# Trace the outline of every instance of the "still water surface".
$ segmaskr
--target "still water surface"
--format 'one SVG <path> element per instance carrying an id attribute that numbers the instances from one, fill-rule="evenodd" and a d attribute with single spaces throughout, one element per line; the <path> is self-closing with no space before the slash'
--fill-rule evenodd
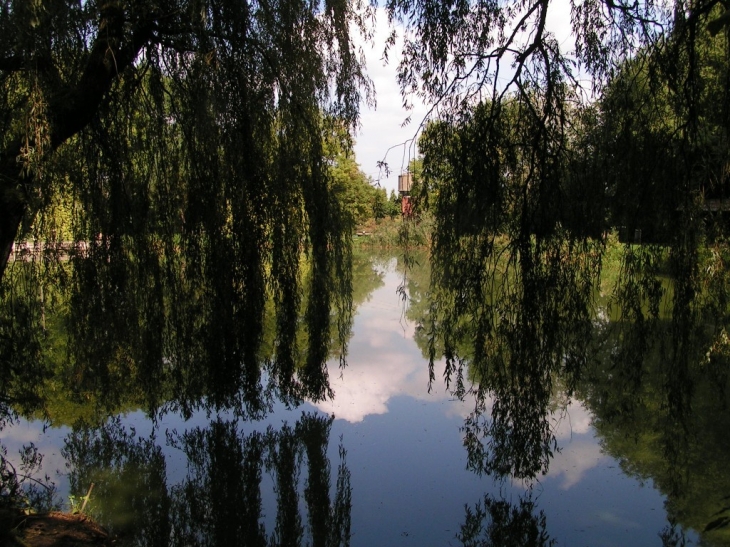
<path id="1" fill-rule="evenodd" d="M 242 453 L 232 462 L 257 462 L 261 510 L 250 518 L 264 527 L 258 537 L 286 544 L 286 522 L 292 522 L 306 541 L 324 545 L 337 544 L 338 538 L 317 541 L 316 507 L 325 508 L 319 526 L 350 533 L 353 547 L 477 545 L 464 538 L 468 511 L 473 514 L 488 501 L 513 509 L 526 506 L 528 519 L 543 535 L 534 544 L 616 546 L 663 545 L 659 534 L 668 529 L 667 501 L 648 475 L 623 473 L 632 466 L 605 453 L 603 440 L 593 427 L 593 416 L 579 398 L 557 406 L 550 420 L 559 446 L 545 474 L 530 482 L 480 476 L 468 470 L 461 428 L 473 406 L 468 397 L 457 401 L 438 380 L 429 393 L 427 361 L 414 339 L 416 324 L 408 318 L 397 291 L 402 279 L 395 260 L 372 262 L 380 280 L 357 308 L 346 370 L 333 358 L 329 368 L 334 400 L 289 409 L 278 402 L 264 421 L 241 421 L 229 413 L 196 412 L 188 419 L 170 412 L 153 421 L 140 411 L 128 412 L 106 429 L 81 433 L 67 426 L 46 428 L 41 421 L 22 421 L 2 432 L 9 455 L 31 441 L 44 453 L 43 471 L 53 477 L 64 500 L 71 492 L 80 496 L 93 478 L 97 495 L 91 494 L 90 511 L 130 543 L 152 544 L 172 533 L 176 543 L 220 544 L 224 536 L 211 513 L 230 510 L 235 520 L 250 506 L 244 474 L 223 470 L 226 446 Z M 288 429 L 318 417 L 323 441 L 321 452 L 330 463 L 324 477 L 308 469 L 317 452 L 312 443 L 292 452 L 294 487 L 286 485 L 286 442 Z M 300 493 L 289 505 L 289 517 L 282 496 L 287 489 Z M 699 544 L 699 535 L 680 526 L 688 544 Z M 96 447 L 110 452 L 103 457 L 85 454 Z M 324 501 L 311 501 L 317 483 Z M 155 515 L 163 515 L 164 524 L 154 523 Z M 232 435 L 210 433 L 227 429 Z M 197 501 L 208 507 L 195 509 Z"/>

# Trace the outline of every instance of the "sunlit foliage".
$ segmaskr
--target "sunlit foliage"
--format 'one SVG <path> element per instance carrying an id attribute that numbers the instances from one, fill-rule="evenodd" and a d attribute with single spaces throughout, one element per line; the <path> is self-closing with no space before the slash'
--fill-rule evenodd
<path id="1" fill-rule="evenodd" d="M 18 343 L 32 351 L 33 334 L 24 343 L 21 330 L 40 326 L 39 297 L 20 293 L 10 285 L 54 286 L 59 291 L 71 291 L 69 327 L 83 363 L 95 362 L 98 370 L 76 370 L 96 382 L 115 381 L 138 369 L 154 384 L 170 364 L 198 365 L 212 383 L 232 386 L 221 402 L 241 396 L 252 412 L 262 409 L 260 348 L 268 298 L 275 302 L 276 346 L 270 377 L 287 400 L 324 397 L 328 389 L 324 362 L 329 352 L 331 310 L 339 310 L 341 339 L 347 336 L 350 300 L 350 220 L 335 192 L 325 140 L 356 127 L 360 100 L 370 95 L 352 33 L 366 32 L 367 10 L 355 2 L 330 1 L 324 3 L 211 1 L 32 2 L 5 0 L 0 6 L 0 270 L 3 274 L 2 351 L 14 354 L 2 362 L 6 377 L 22 373 Z M 43 242 L 44 268 L 27 268 L 22 259 L 5 269 L 14 238 Z M 297 354 L 296 334 L 300 318 L 307 324 L 307 352 L 295 377 Z M 182 318 L 185 325 L 171 333 L 165 327 L 170 315 Z M 47 265 L 70 256 L 71 264 L 60 264 L 48 276 Z M 200 354 L 210 352 L 213 366 L 205 365 Z M 199 386 L 197 376 L 186 381 Z M 301 299 L 306 282 L 308 299 Z"/>

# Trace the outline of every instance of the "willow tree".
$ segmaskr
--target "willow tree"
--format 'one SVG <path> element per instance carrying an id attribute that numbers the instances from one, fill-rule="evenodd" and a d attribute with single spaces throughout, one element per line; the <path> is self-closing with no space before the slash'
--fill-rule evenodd
<path id="1" fill-rule="evenodd" d="M 632 119 L 629 97 L 620 111 L 596 110 L 605 89 L 626 62 L 639 56 L 651 60 L 646 88 L 662 95 L 671 117 L 674 169 L 661 197 L 673 200 L 664 209 L 679 213 L 669 224 L 675 277 L 674 304 L 676 321 L 693 312 L 700 283 L 698 275 L 701 193 L 707 178 L 723 170 L 707 169 L 700 119 L 712 113 L 701 109 L 708 70 L 702 68 L 700 43 L 706 39 L 708 22 L 717 36 L 716 51 L 727 67 L 726 16 L 717 0 L 638 2 L 582 0 L 567 4 L 573 35 L 567 51 L 550 30 L 550 15 L 559 5 L 547 0 L 509 1 L 504 2 L 453 0 L 446 2 L 391 0 L 387 4 L 391 19 L 402 23 L 404 44 L 398 75 L 403 93 L 433 105 L 431 119 L 421 139 L 424 185 L 436 218 L 432 251 L 432 290 L 434 298 L 429 320 L 432 365 L 442 352 L 446 358 L 445 378 L 464 393 L 467 366 L 477 394 L 477 411 L 467 420 L 466 437 L 477 470 L 529 477 L 547 466 L 554 441 L 547 417 L 557 372 L 568 372 L 568 392 L 590 355 L 587 344 L 594 310 L 593 295 L 599 275 L 612 189 L 616 188 L 615 166 L 638 156 L 627 140 L 624 147 L 608 146 L 595 127 L 605 127 L 603 115 Z M 620 281 L 635 298 L 634 309 L 641 310 L 655 284 L 646 282 L 657 271 L 631 272 L 631 265 L 644 263 L 636 259 L 625 267 Z M 728 80 L 719 89 L 716 119 L 726 120 Z M 653 171 L 647 178 L 633 172 L 631 182 L 638 193 L 657 179 Z M 721 63 L 716 74 L 727 74 Z"/>
<path id="2" fill-rule="evenodd" d="M 0 7 L 0 272 L 4 276 L 4 299 L 20 294 L 9 272 L 25 273 L 23 264 L 7 265 L 14 239 L 46 240 L 46 256 L 59 250 L 59 240 L 80 242 L 71 253 L 74 269 L 62 268 L 56 277 L 72 288 L 70 324 L 78 346 L 88 353 L 99 352 L 98 367 L 105 370 L 103 350 L 116 347 L 112 335 L 127 334 L 128 345 L 145 347 L 150 383 L 171 368 L 183 384 L 201 389 L 195 370 L 207 369 L 211 383 L 229 386 L 233 396 L 244 381 L 250 401 L 257 401 L 262 327 L 269 300 L 275 303 L 277 355 L 270 374 L 289 395 L 304 386 L 311 397 L 322 397 L 327 389 L 325 368 L 332 308 L 341 308 L 347 317 L 349 286 L 349 221 L 330 192 L 330 170 L 323 139 L 336 128 L 356 126 L 359 105 L 371 92 L 351 33 L 367 31 L 367 10 L 357 2 L 334 0 L 325 2 L 210 0 L 106 0 L 45 2 L 4 0 Z M 17 303 L 5 308 L 0 337 L 9 348 L 20 329 L 10 311 Z M 295 334 L 302 314 L 307 325 L 308 353 L 300 359 Z M 169 329 L 170 317 L 186 315 L 184 329 Z M 194 366 L 202 352 L 209 356 L 211 367 Z M 115 370 L 146 368 L 141 364 L 117 365 Z M 304 305 L 302 285 L 306 281 L 309 297 Z M 300 360 L 299 380 L 294 380 L 294 369 Z M 97 378 L 111 373 L 93 370 Z"/>

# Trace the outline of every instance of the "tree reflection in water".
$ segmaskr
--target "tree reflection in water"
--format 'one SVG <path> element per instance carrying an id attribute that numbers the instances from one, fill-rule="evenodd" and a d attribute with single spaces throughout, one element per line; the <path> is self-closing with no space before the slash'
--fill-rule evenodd
<path id="1" fill-rule="evenodd" d="M 178 484 L 167 486 L 165 457 L 154 434 L 147 439 L 138 438 L 133 430 L 127 431 L 116 418 L 99 428 L 78 428 L 68 438 L 64 449 L 71 468 L 70 478 L 73 491 L 82 491 L 92 482 L 96 484 L 92 513 L 127 544 L 146 545 L 308 545 L 326 547 L 349 545 L 351 504 L 350 472 L 346 464 L 344 447 L 340 446 L 336 482 L 332 485 L 327 447 L 333 419 L 305 413 L 293 428 L 285 424 L 278 431 L 270 427 L 264 432 L 243 433 L 235 421 L 214 420 L 205 428 L 195 428 L 184 433 L 168 432 L 167 443 L 183 452 L 187 460 L 187 476 Z M 267 531 L 262 491 L 265 487 L 264 472 L 273 476 L 276 507 L 273 529 Z M 300 498 L 302 476 L 306 477 L 303 484 L 304 504 Z M 334 485 L 334 500 L 329 497 Z"/>
<path id="2" fill-rule="evenodd" d="M 702 532 L 707 541 L 725 542 L 730 515 L 723 500 L 730 487 L 726 472 L 728 349 L 722 275 L 704 279 L 701 299 L 698 290 L 666 282 L 663 275 L 674 264 L 663 249 L 627 247 L 614 293 L 602 296 L 595 282 L 603 251 L 588 243 L 566 241 L 556 237 L 523 242 L 518 263 L 498 260 L 497 246 L 484 255 L 465 245 L 461 260 L 480 267 L 473 276 L 455 267 L 435 271 L 432 285 L 428 269 L 410 271 L 407 283 L 412 300 L 407 314 L 416 322 L 416 341 L 431 362 L 435 381 L 436 361 L 444 355 L 446 380 L 459 397 L 473 396 L 474 406 L 463 427 L 470 469 L 501 479 L 533 479 L 548 469 L 556 444 L 552 415 L 570 397 L 580 397 L 591 411 L 605 450 L 620 460 L 624 471 L 643 480 L 651 479 L 666 496 L 670 523 L 662 535 L 666 545 L 680 544 L 686 526 Z M 45 415 L 55 423 L 80 424 L 67 443 L 73 493 L 82 495 L 94 480 L 101 519 L 141 544 L 177 542 L 219 544 L 245 537 L 252 544 L 301 544 L 309 540 L 317 545 L 347 544 L 349 533 L 349 476 L 342 452 L 336 480 L 330 474 L 326 449 L 331 419 L 321 424 L 311 417 L 275 432 L 243 434 L 235 422 L 215 421 L 208 427 L 168 437 L 189 459 L 185 481 L 170 486 L 161 446 L 154 437 L 141 440 L 114 421 L 99 425 L 106 415 L 139 408 L 159 417 L 159 411 L 230 410 L 237 419 L 261 415 L 271 400 L 283 392 L 275 379 L 251 400 L 243 384 L 255 378 L 246 374 L 234 316 L 216 316 L 213 304 L 195 291 L 172 306 L 174 291 L 162 297 L 162 312 L 144 300 L 155 296 L 154 282 L 137 292 L 101 283 L 85 304 L 78 286 L 68 295 L 60 277 L 46 286 L 43 311 L 32 275 L 24 279 L 21 264 L 15 264 L 12 291 L 5 294 L 5 304 L 15 312 L 3 316 L 3 402 L 19 413 Z M 521 523 L 546 545 L 545 518 L 534 500 L 487 499 L 467 512 L 461 539 L 467 545 L 496 545 L 500 533 L 516 533 Z M 270 313 L 259 346 L 262 386 L 276 373 L 276 314 Z M 274 481 L 277 509 L 265 520 L 261 487 L 269 473 Z M 330 322 L 328 356 L 336 355 L 342 346 L 337 318 Z M 370 288 L 383 282 L 369 264 L 354 269 Z M 298 349 L 307 349 L 304 320 L 295 335 Z M 149 324 L 163 334 L 162 345 L 143 334 Z M 289 390 L 282 398 L 293 404 L 307 391 Z M 366 298 L 370 290 L 357 286 L 353 295 L 354 305 Z M 296 351 L 296 371 L 305 366 L 305 353 Z M 114 519 L 124 506 L 129 520 Z M 196 316 L 196 305 L 207 311 Z"/>
<path id="3" fill-rule="evenodd" d="M 473 396 L 474 410 L 465 421 L 464 433 L 470 468 L 476 472 L 528 480 L 547 470 L 556 443 L 549 419 L 556 389 L 570 391 L 588 359 L 592 326 L 592 307 L 595 274 L 600 267 L 600 253 L 593 243 L 569 243 L 558 237 L 524 242 L 510 259 L 507 251 L 499 253 L 494 236 L 475 235 L 473 245 L 466 241 L 455 264 L 443 257 L 432 260 L 431 291 L 428 305 L 416 304 L 410 313 L 418 325 L 419 338 L 430 361 L 431 381 L 435 382 L 436 362 L 443 357 L 445 382 L 458 397 Z"/>
<path id="4" fill-rule="evenodd" d="M 195 410 L 224 411 L 241 420 L 263 417 L 276 399 L 295 406 L 305 398 L 319 400 L 329 391 L 325 363 L 331 357 L 345 354 L 353 307 L 383 280 L 368 257 L 355 257 L 353 270 L 328 272 L 333 282 L 324 289 L 312 279 L 314 266 L 305 259 L 300 265 L 303 290 L 285 318 L 277 290 L 257 294 L 264 309 L 250 309 L 237 292 L 235 279 L 215 274 L 232 269 L 214 261 L 199 275 L 191 275 L 189 256 L 152 246 L 137 249 L 134 257 L 121 241 L 101 240 L 92 242 L 87 254 L 65 263 L 14 263 L 7 271 L 0 294 L 0 419 L 3 427 L 18 415 L 43 418 L 55 425 L 73 425 L 64 450 L 69 463 L 71 493 L 81 497 L 93 481 L 96 516 L 129 543 L 142 544 L 207 544 L 298 545 L 308 541 L 321 547 L 350 544 L 350 482 L 342 446 L 333 499 L 330 503 L 330 466 L 327 451 L 332 418 L 305 415 L 295 426 L 244 435 L 234 422 L 214 421 L 210 426 L 166 439 L 189 458 L 188 477 L 182 484 L 170 485 L 166 478 L 166 462 L 155 434 L 145 440 L 123 427 L 119 418 L 106 417 L 142 408 L 154 421 L 173 411 L 189 418 Z M 262 469 L 274 476 L 277 496 L 276 522 L 266 535 L 261 499 Z M 2 470 L 16 487 L 22 480 L 2 457 Z M 18 496 L 7 496 L 3 488 L 0 505 L 16 503 Z M 350 288 L 351 275 L 358 277 L 358 291 Z M 303 492 L 306 518 L 301 513 L 299 493 Z M 348 268 L 349 256 L 336 267 Z M 298 480 L 307 467 L 305 485 Z"/>
<path id="5" fill-rule="evenodd" d="M 550 547 L 556 544 L 555 540 L 550 538 L 546 530 L 547 526 L 546 517 L 542 511 L 536 514 L 536 509 L 530 495 L 519 499 L 518 504 L 513 504 L 503 499 L 497 499 L 486 494 L 482 503 L 477 503 L 473 511 L 467 507 L 465 520 L 457 537 L 464 547 L 493 547 L 512 546 L 533 547 Z"/>
<path id="6" fill-rule="evenodd" d="M 533 480 L 547 472 L 556 446 L 553 414 L 574 397 L 583 401 L 591 413 L 604 450 L 620 461 L 623 471 L 643 481 L 651 480 L 667 498 L 668 525 L 661 535 L 665 545 L 681 545 L 687 528 L 697 530 L 708 544 L 726 544 L 730 539 L 730 510 L 727 503 L 730 480 L 725 464 L 728 452 L 728 366 L 730 359 L 728 338 L 727 275 L 722 265 L 728 258 L 722 247 L 710 247 L 703 257 L 686 258 L 687 249 L 625 246 L 608 290 L 598 277 L 604 250 L 567 242 L 533 240 L 527 248 L 498 251 L 493 237 L 484 256 L 465 243 L 458 262 L 433 262 L 429 295 L 414 270 L 407 273 L 405 284 L 414 298 L 409 304 L 408 316 L 416 322 L 416 339 L 430 363 L 434 382 L 438 363 L 444 362 L 443 376 L 455 395 L 474 401 L 473 411 L 465 418 L 463 431 L 470 469 L 496 478 Z"/>
<path id="7" fill-rule="evenodd" d="M 262 291 L 262 324 L 259 329 L 251 327 L 247 318 L 251 309 L 228 293 L 230 281 L 215 275 L 189 275 L 185 258 L 150 248 L 144 258 L 156 263 L 148 267 L 128 257 L 112 257 L 112 249 L 97 241 L 86 256 L 76 256 L 71 262 L 58 264 L 14 263 L 9 267 L 0 290 L 0 419 L 17 412 L 72 424 L 83 409 L 85 421 L 98 422 L 94 414 L 103 415 L 138 407 L 152 415 L 168 411 L 190 416 L 196 409 L 231 409 L 242 418 L 261 418 L 277 399 L 294 406 L 304 399 L 317 400 L 329 393 L 326 360 L 346 354 L 354 310 L 382 280 L 368 256 L 355 255 L 345 281 L 331 285 L 325 297 L 333 302 L 323 318 L 315 319 L 310 312 L 312 268 L 304 260 L 299 308 L 285 319 L 278 316 L 275 291 Z M 354 275 L 359 283 L 354 291 L 349 283 Z M 319 340 L 315 348 L 309 342 L 313 335 Z"/>

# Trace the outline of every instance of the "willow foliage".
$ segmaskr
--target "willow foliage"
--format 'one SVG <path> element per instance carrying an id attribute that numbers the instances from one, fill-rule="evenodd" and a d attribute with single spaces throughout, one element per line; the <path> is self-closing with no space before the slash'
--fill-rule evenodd
<path id="1" fill-rule="evenodd" d="M 391 19 L 402 24 L 405 43 L 398 73 L 402 91 L 434 105 L 420 141 L 423 158 L 423 193 L 435 215 L 431 290 L 434 300 L 423 329 L 430 334 L 432 377 L 436 360 L 445 357 L 444 376 L 460 395 L 473 388 L 477 406 L 464 427 L 472 465 L 478 471 L 527 477 L 547 468 L 554 444 L 549 403 L 556 390 L 570 391 L 591 355 L 590 342 L 606 232 L 621 225 L 661 234 L 664 246 L 647 249 L 646 272 L 629 251 L 612 300 L 619 306 L 656 319 L 661 299 L 671 293 L 673 335 L 667 350 L 667 404 L 680 412 L 692 401 L 687 369 L 699 347 L 713 344 L 699 335 L 710 311 L 704 295 L 729 293 L 705 275 L 706 241 L 723 242 L 727 230 L 720 215 L 711 215 L 705 199 L 725 197 L 727 188 L 728 60 L 727 15 L 717 0 L 624 2 L 587 0 L 569 3 L 574 42 L 560 45 L 547 24 L 556 4 L 546 0 L 494 2 L 390 0 L 387 4 Z M 670 293 L 648 281 L 659 262 L 674 281 Z M 722 336 L 727 316 L 726 307 L 710 319 L 710 331 Z M 632 355 L 629 335 L 619 352 Z M 711 256 L 724 256 L 723 247 L 716 247 Z"/>
<path id="2" fill-rule="evenodd" d="M 230 402 L 241 395 L 250 411 L 262 408 L 261 381 L 267 377 L 286 399 L 324 396 L 328 389 L 324 364 L 330 349 L 331 310 L 340 310 L 340 339 L 344 344 L 349 326 L 350 272 L 349 218 L 330 191 L 331 179 L 324 138 L 356 125 L 360 101 L 371 94 L 351 32 L 365 32 L 367 12 L 360 4 L 337 0 L 327 2 L 204 0 L 26 2 L 5 0 L 0 7 L 0 246 L 7 316 L 21 295 L 8 272 L 29 269 L 21 260 L 5 269 L 13 240 L 29 237 L 45 242 L 45 253 L 62 257 L 71 242 L 79 242 L 71 252 L 73 269 L 62 265 L 36 283 L 72 289 L 69 303 L 70 357 L 81 385 L 122 379 L 129 374 L 144 376 L 152 387 L 165 375 L 177 377 L 177 390 L 209 394 L 211 386 L 221 386 L 218 403 Z M 274 356 L 262 356 L 260 350 L 268 300 L 273 301 L 277 331 Z M 302 316 L 306 328 L 307 350 L 295 340 Z M 5 343 L 15 336 L 10 328 L 2 332 Z M 269 373 L 262 376 L 261 361 L 269 361 Z"/>

